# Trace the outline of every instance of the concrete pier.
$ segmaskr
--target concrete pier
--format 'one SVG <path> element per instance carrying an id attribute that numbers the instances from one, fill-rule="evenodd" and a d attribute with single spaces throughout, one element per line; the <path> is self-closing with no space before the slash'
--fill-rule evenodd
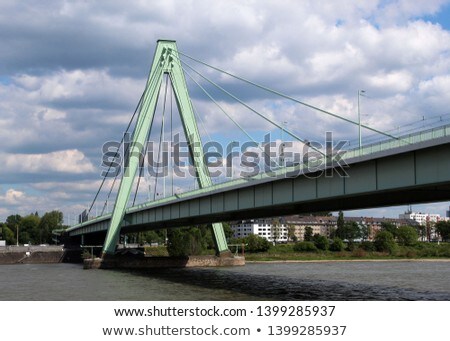
<path id="1" fill-rule="evenodd" d="M 245 257 L 228 257 L 206 256 L 173 257 L 150 257 L 131 255 L 117 255 L 104 258 L 92 258 L 84 260 L 84 269 L 134 269 L 157 268 L 172 268 L 195 267 L 213 267 L 236 266 L 241 266 L 245 265 Z"/>

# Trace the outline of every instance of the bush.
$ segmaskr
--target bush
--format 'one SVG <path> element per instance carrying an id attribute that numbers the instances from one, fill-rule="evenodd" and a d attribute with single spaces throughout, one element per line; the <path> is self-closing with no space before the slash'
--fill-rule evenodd
<path id="1" fill-rule="evenodd" d="M 413 227 L 409 226 L 402 226 L 397 229 L 396 235 L 397 239 L 397 240 L 400 245 L 407 246 L 412 246 L 418 243 L 418 235 L 416 231 Z"/>
<path id="2" fill-rule="evenodd" d="M 359 248 L 365 251 L 367 251 L 372 252 L 376 250 L 375 247 L 374 243 L 373 243 L 369 241 L 363 241 L 359 246 Z"/>
<path id="3" fill-rule="evenodd" d="M 329 242 L 327 237 L 317 234 L 316 233 L 313 237 L 313 242 L 317 249 L 324 250 L 324 251 L 328 250 L 329 246 Z"/>
<path id="4" fill-rule="evenodd" d="M 375 237 L 374 244 L 376 250 L 382 252 L 388 252 L 389 254 L 393 254 L 395 253 L 397 249 L 397 245 L 395 242 L 393 234 L 388 231 L 382 230 L 377 233 Z"/>
<path id="5" fill-rule="evenodd" d="M 301 242 L 299 242 L 294 245 L 293 250 L 299 252 L 313 252 L 317 251 L 317 247 L 315 246 L 313 242 L 305 241 Z"/>
<path id="6" fill-rule="evenodd" d="M 349 251 L 354 251 L 356 247 L 354 242 L 351 240 L 350 239 L 347 243 L 347 245 L 346 249 Z"/>
<path id="7" fill-rule="evenodd" d="M 332 251 L 338 252 L 343 251 L 345 247 L 344 243 L 340 238 L 336 237 L 335 237 L 332 242 L 329 248 Z"/>
<path id="8" fill-rule="evenodd" d="M 268 240 L 260 236 L 252 234 L 250 234 L 250 235 L 244 238 L 243 241 L 246 245 L 245 247 L 245 251 L 250 253 L 255 252 L 265 252 L 269 250 L 272 245 Z"/>

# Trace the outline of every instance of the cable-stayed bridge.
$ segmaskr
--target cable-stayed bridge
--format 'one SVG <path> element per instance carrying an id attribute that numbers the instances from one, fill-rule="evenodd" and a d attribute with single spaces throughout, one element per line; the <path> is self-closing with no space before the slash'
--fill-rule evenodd
<path id="1" fill-rule="evenodd" d="M 220 221 L 233 220 L 311 212 L 353 209 L 450 200 L 450 126 L 442 119 L 432 127 L 403 134 L 382 131 L 310 104 L 210 65 L 180 52 L 174 41 L 158 41 L 152 66 L 145 89 L 127 128 L 128 133 L 134 123 L 133 133 L 126 134 L 115 151 L 108 151 L 108 169 L 89 211 L 88 217 L 103 190 L 107 192 L 101 215 L 66 229 L 67 236 L 81 244 L 103 244 L 103 254 L 113 254 L 121 234 L 155 229 L 170 228 L 207 223 L 212 225 L 218 254 L 229 251 Z M 256 88 L 315 111 L 325 116 L 376 134 L 378 140 L 362 145 L 360 136 L 355 148 L 334 143 L 331 135 L 327 134 L 324 145 L 306 139 L 269 115 L 262 112 L 193 67 L 192 61 Z M 215 153 L 204 149 L 197 122 L 203 124 L 190 99 L 186 77 L 216 106 L 216 110 L 228 118 L 248 139 L 246 147 L 241 150 L 245 162 L 239 177 L 216 183 L 212 181 L 209 158 L 224 162 L 230 168 L 230 162 L 214 149 Z M 174 172 L 177 167 L 186 169 L 190 167 L 199 188 L 183 192 L 173 192 L 173 174 L 171 194 L 166 196 L 166 181 L 156 171 L 153 177 L 153 197 L 137 205 L 136 200 L 146 157 L 153 149 L 157 150 L 156 166 Z M 278 145 L 268 141 L 264 144 L 258 143 L 218 98 L 217 92 L 245 108 L 248 112 L 261 118 L 295 141 L 290 146 L 301 150 L 301 154 L 289 152 L 283 137 Z M 168 123 L 172 127 L 174 106 L 180 117 L 186 141 L 188 165 L 178 165 L 179 159 L 164 163 L 164 136 Z M 157 146 L 149 146 L 148 142 L 158 106 L 163 110 Z M 115 203 L 112 212 L 107 214 L 108 201 Z M 215 89 L 216 93 L 207 90 L 200 79 Z M 279 152 L 274 163 L 271 146 Z M 163 186 L 164 198 L 158 198 L 158 189 Z M 119 148 L 123 148 L 123 157 L 119 156 Z M 109 182 L 110 189 L 104 189 Z"/>

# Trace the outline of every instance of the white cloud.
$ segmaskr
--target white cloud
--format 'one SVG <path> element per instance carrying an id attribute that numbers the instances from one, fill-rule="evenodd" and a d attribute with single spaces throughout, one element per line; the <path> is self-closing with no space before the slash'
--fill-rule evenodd
<path id="1" fill-rule="evenodd" d="M 0 154 L 3 161 L 3 166 L 0 172 L 37 173 L 49 173 L 54 172 L 80 174 L 94 172 L 96 169 L 80 150 L 68 150 L 60 151 L 44 154 Z"/>
<path id="2" fill-rule="evenodd" d="M 2 201 L 7 204 L 12 205 L 16 205 L 21 203 L 26 197 L 25 193 L 24 192 L 12 189 L 8 189 L 10 190 L 7 190 L 4 196 L 0 196 L 0 201 Z"/>

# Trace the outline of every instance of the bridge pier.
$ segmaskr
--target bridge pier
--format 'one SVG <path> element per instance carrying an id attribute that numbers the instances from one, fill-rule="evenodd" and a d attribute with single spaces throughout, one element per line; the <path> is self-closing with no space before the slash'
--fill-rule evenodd
<path id="1" fill-rule="evenodd" d="M 92 258 L 84 260 L 84 269 L 140 269 L 163 268 L 205 267 L 217 267 L 240 266 L 245 265 L 245 258 L 243 257 L 220 255 L 222 256 L 198 256 L 176 257 L 147 257 L 140 255 L 127 254 L 125 255 L 105 255 L 101 258 Z"/>

